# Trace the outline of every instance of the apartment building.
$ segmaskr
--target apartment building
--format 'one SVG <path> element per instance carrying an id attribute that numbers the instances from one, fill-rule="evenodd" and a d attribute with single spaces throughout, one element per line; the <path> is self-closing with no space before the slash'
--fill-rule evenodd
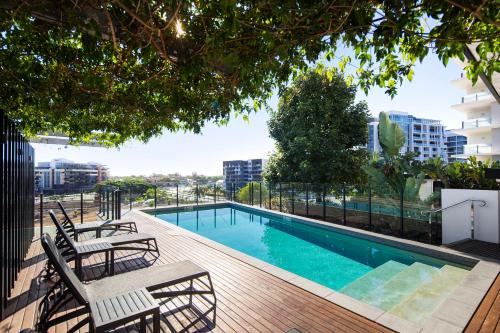
<path id="1" fill-rule="evenodd" d="M 463 153 L 458 154 L 453 157 L 458 158 L 466 158 L 470 156 L 476 156 L 480 161 L 491 160 L 500 160 L 500 105 L 494 95 L 498 95 L 498 89 L 500 86 L 500 74 L 494 72 L 491 83 L 483 81 L 480 77 L 475 85 L 462 74 L 460 78 L 452 81 L 453 85 L 464 92 L 464 95 L 459 103 L 452 105 L 452 108 L 462 113 L 466 120 L 462 122 L 461 128 L 452 130 L 454 132 L 467 137 L 467 143 L 464 147 Z M 457 61 L 460 65 L 465 66 L 465 63 Z"/>
<path id="2" fill-rule="evenodd" d="M 105 166 L 101 164 L 93 162 L 83 163 L 76 163 L 70 160 L 64 159 L 55 159 L 49 162 L 39 162 L 35 170 L 35 189 L 41 193 L 51 193 L 55 194 L 64 193 L 75 193 L 84 190 L 92 190 L 96 184 L 109 178 L 109 169 Z"/>
<path id="3" fill-rule="evenodd" d="M 445 143 L 446 145 L 448 160 L 449 163 L 460 161 L 465 161 L 465 158 L 454 157 L 458 155 L 461 156 L 464 154 L 464 146 L 467 145 L 467 137 L 464 136 L 450 130 L 445 131 L 446 141 Z"/>
<path id="4" fill-rule="evenodd" d="M 262 159 L 252 159 L 250 160 L 241 160 L 223 161 L 223 182 L 225 190 L 231 190 L 233 185 L 238 189 L 244 187 L 248 183 L 254 181 L 262 181 L 262 172 L 266 162 L 266 160 Z"/>
<path id="5" fill-rule="evenodd" d="M 417 160 L 424 161 L 430 158 L 440 157 L 446 163 L 448 159 L 446 148 L 445 126 L 441 124 L 440 120 L 429 119 L 416 117 L 405 112 L 397 111 L 389 111 L 387 113 L 390 119 L 401 127 L 405 134 L 406 140 L 405 144 L 401 149 L 400 153 L 414 152 L 419 154 Z M 368 123 L 368 150 L 371 152 L 380 152 L 381 148 L 378 139 L 378 118 L 371 118 Z"/>

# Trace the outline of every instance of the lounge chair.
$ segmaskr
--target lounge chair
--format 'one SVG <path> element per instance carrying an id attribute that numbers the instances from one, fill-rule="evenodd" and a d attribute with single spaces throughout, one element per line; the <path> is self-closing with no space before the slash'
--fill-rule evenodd
<path id="1" fill-rule="evenodd" d="M 112 220 L 102 221 L 89 222 L 81 224 L 75 224 L 70 218 L 61 202 L 57 201 L 58 206 L 63 214 L 64 218 L 62 222 L 63 227 L 68 231 L 68 233 L 74 237 L 74 240 L 78 241 L 78 237 L 80 233 L 89 232 L 96 232 L 96 238 L 100 238 L 102 230 L 118 230 L 132 232 L 138 232 L 137 227 L 135 222 L 131 221 Z"/>
<path id="2" fill-rule="evenodd" d="M 39 306 L 37 330 L 45 333 L 50 327 L 85 314 L 90 315 L 83 320 L 79 320 L 68 332 L 74 332 L 88 323 L 92 332 L 100 332 L 123 325 L 134 320 L 140 319 L 140 330 L 145 332 L 146 316 L 153 315 L 153 333 L 160 332 L 160 316 L 158 298 L 167 299 L 184 295 L 189 296 L 189 307 L 193 306 L 193 295 L 199 295 L 208 305 L 208 310 L 202 313 L 184 329 L 186 330 L 205 318 L 213 311 L 213 320 L 211 324 L 215 325 L 216 313 L 216 298 L 209 272 L 189 261 L 185 261 L 164 265 L 151 267 L 121 274 L 85 284 L 81 283 L 58 251 L 51 237 L 47 234 L 42 234 L 41 239 L 42 245 L 48 257 L 48 260 L 58 273 L 59 279 L 43 298 Z M 61 316 L 57 316 L 58 311 L 71 301 L 76 301 L 77 305 L 74 309 Z M 160 289 L 174 286 L 182 283 L 189 283 L 189 287 L 183 289 L 164 291 Z M 197 288 L 195 282 L 202 288 Z"/>
<path id="3" fill-rule="evenodd" d="M 57 218 L 51 209 L 49 213 L 57 229 L 56 246 L 61 252 L 63 256 L 69 256 L 69 260 L 75 260 L 75 272 L 78 277 L 82 279 L 82 262 L 83 258 L 95 254 L 104 253 L 106 260 L 105 264 L 106 270 L 112 275 L 114 275 L 114 260 L 116 250 L 132 250 L 137 251 L 156 252 L 159 256 L 159 251 L 155 237 L 148 234 L 142 233 L 126 234 L 100 238 L 79 242 L 74 241 L 67 232 Z M 51 267 L 47 267 L 47 276 L 51 276 Z"/>

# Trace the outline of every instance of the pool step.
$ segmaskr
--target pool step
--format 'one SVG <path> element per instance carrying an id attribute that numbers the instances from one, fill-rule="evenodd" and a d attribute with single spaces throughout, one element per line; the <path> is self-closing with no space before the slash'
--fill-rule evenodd
<path id="1" fill-rule="evenodd" d="M 453 266 L 445 265 L 439 271 L 432 280 L 422 285 L 398 304 L 388 311 L 398 316 L 416 323 L 422 323 L 438 306 L 459 284 L 469 271 Z"/>
<path id="2" fill-rule="evenodd" d="M 359 300 L 363 298 L 366 294 L 379 287 L 394 276 L 409 266 L 395 261 L 390 260 L 374 269 L 356 280 L 350 283 L 340 290 L 340 292 L 347 295 Z"/>
<path id="3" fill-rule="evenodd" d="M 430 282 L 439 271 L 439 269 L 422 263 L 416 262 L 406 268 L 400 272 L 396 274 L 384 284 L 366 294 L 360 300 L 364 302 L 375 306 L 386 311 L 394 307 L 417 289 L 423 284 Z"/>

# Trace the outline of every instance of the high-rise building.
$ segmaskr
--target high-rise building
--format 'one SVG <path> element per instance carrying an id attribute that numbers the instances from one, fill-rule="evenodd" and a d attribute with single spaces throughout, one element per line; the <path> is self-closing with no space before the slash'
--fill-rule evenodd
<path id="1" fill-rule="evenodd" d="M 449 163 L 460 161 L 464 161 L 464 158 L 460 158 L 454 157 L 458 155 L 460 156 L 464 154 L 464 146 L 467 145 L 467 137 L 454 132 L 450 130 L 445 131 L 446 141 L 446 145 L 448 160 Z"/>
<path id="2" fill-rule="evenodd" d="M 452 81 L 453 85 L 465 92 L 460 103 L 452 105 L 452 108 L 460 112 L 465 116 L 466 120 L 462 122 L 461 128 L 452 131 L 468 138 L 462 154 L 457 154 L 454 158 L 466 158 L 473 155 L 477 157 L 479 161 L 484 161 L 488 159 L 495 160 L 500 160 L 500 105 L 494 95 L 498 96 L 498 87 L 500 87 L 500 73 L 494 73 L 490 82 L 479 77 L 475 85 L 462 74 L 460 78 Z M 457 60 L 457 61 L 463 68 L 466 64 Z"/>
<path id="3" fill-rule="evenodd" d="M 417 159 L 421 161 L 431 158 L 440 157 L 446 164 L 447 160 L 446 146 L 445 144 L 446 140 L 444 130 L 445 126 L 441 124 L 440 120 L 436 120 L 416 117 L 405 112 L 394 111 L 387 112 L 390 120 L 398 124 L 405 133 L 406 141 L 400 152 L 403 154 L 409 152 L 419 153 Z M 380 152 L 381 148 L 378 139 L 378 118 L 371 118 L 368 123 L 368 150 L 371 152 Z"/>
<path id="4" fill-rule="evenodd" d="M 223 161 L 223 176 L 224 186 L 226 190 L 231 190 L 234 183 L 235 188 L 238 189 L 244 187 L 248 183 L 254 181 L 262 181 L 262 172 L 266 162 L 266 160 L 262 159 L 253 159 L 249 160 L 243 160 Z"/>
<path id="5" fill-rule="evenodd" d="M 37 167 L 35 167 L 35 187 L 38 192 L 61 193 L 71 193 L 78 192 L 82 190 L 92 190 L 96 184 L 109 178 L 109 169 L 105 166 L 101 164 L 93 162 L 85 163 L 76 163 L 72 161 L 64 159 L 55 159 L 49 162 L 39 162 Z"/>

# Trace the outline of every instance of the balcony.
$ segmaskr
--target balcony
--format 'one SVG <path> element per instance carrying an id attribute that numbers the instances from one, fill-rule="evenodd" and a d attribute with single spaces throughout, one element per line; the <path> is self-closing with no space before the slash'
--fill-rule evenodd
<path id="1" fill-rule="evenodd" d="M 469 145 L 464 145 L 464 154 L 469 155 L 488 155 L 492 153 L 492 147 L 491 145 L 483 144 L 467 144 Z"/>
<path id="2" fill-rule="evenodd" d="M 495 101 L 494 97 L 491 94 L 482 92 L 484 93 L 479 93 L 462 97 L 461 103 L 453 105 L 452 106 L 455 110 L 466 113 L 473 112 L 485 111 L 489 111 L 491 103 Z"/>
<path id="3" fill-rule="evenodd" d="M 464 96 L 461 98 L 462 103 L 467 103 L 479 101 L 487 99 L 489 99 L 493 96 L 489 93 L 483 92 L 479 93 L 477 93 L 472 95 Z"/>
<path id="4" fill-rule="evenodd" d="M 475 134 L 473 135 L 485 134 L 489 132 L 495 126 L 489 118 L 476 118 L 474 119 L 470 119 L 462 122 L 461 128 L 452 130 L 456 133 L 465 136 Z"/>
<path id="5" fill-rule="evenodd" d="M 461 90 L 467 91 L 469 93 L 476 93 L 484 91 L 488 89 L 484 83 L 482 79 L 478 79 L 475 85 L 472 84 L 471 80 L 468 79 L 464 74 L 465 73 L 461 73 L 460 78 L 451 81 L 452 84 L 457 88 Z M 498 73 L 494 73 L 492 79 L 492 81 L 494 85 L 498 85 L 500 82 L 500 74 Z"/>
<path id="6" fill-rule="evenodd" d="M 490 119 L 484 118 L 479 118 L 475 119 L 472 119 L 465 121 L 462 122 L 462 129 L 468 129 L 485 127 L 489 127 L 491 126 L 491 122 Z"/>

